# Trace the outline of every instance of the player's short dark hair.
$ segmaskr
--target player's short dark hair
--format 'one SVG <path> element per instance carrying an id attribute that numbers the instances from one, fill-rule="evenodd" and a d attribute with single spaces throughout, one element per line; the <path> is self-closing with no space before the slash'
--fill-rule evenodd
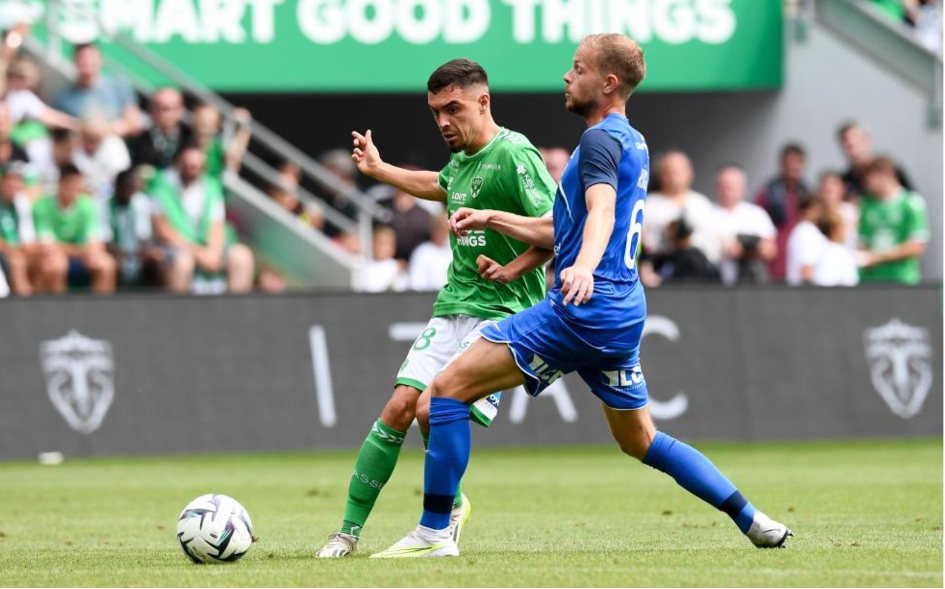
<path id="1" fill-rule="evenodd" d="M 427 88 L 429 92 L 435 94 L 451 86 L 455 86 L 464 89 L 472 86 L 481 85 L 488 87 L 488 75 L 481 65 L 471 60 L 462 58 L 452 60 L 438 67 L 431 75 L 428 80 Z"/>
<path id="2" fill-rule="evenodd" d="M 583 39 L 582 44 L 592 44 L 597 50 L 597 59 L 596 68 L 604 75 L 613 74 L 618 78 L 620 94 L 628 98 L 645 77 L 646 67 L 643 49 L 632 39 L 625 35 L 617 33 L 590 34 Z"/>
<path id="3" fill-rule="evenodd" d="M 59 168 L 59 172 L 60 180 L 64 180 L 71 177 L 78 176 L 82 178 L 83 174 L 74 164 L 68 163 L 63 165 Z"/>
<path id="4" fill-rule="evenodd" d="M 806 152 L 803 146 L 798 143 L 792 143 L 794 142 L 786 144 L 781 151 L 781 158 L 782 160 L 791 155 L 795 155 L 802 158 L 806 158 Z"/>

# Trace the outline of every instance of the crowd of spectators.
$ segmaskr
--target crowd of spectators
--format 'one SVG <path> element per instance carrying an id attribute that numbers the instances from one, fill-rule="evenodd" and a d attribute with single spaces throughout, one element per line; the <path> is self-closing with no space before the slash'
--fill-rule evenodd
<path id="1" fill-rule="evenodd" d="M 235 132 L 223 137 L 220 112 L 208 104 L 188 104 L 177 88 L 159 88 L 142 102 L 125 82 L 103 72 L 101 50 L 92 43 L 74 48 L 75 80 L 55 97 L 39 97 L 40 70 L 5 38 L 0 49 L 0 294 L 59 293 L 74 287 L 109 293 L 117 288 L 162 288 L 176 292 L 244 292 L 253 288 L 276 291 L 286 288 L 285 280 L 270 268 L 258 266 L 252 251 L 238 240 L 222 181 L 225 170 L 237 171 L 251 139 L 249 112 L 237 108 Z M 816 184 L 809 184 L 806 150 L 796 142 L 783 146 L 778 171 L 750 192 L 750 179 L 737 163 L 718 169 L 712 198 L 695 191 L 693 165 L 684 150 L 672 150 L 654 157 L 640 250 L 640 276 L 646 286 L 676 283 L 853 285 L 859 282 L 883 281 L 913 284 L 921 280 L 919 261 L 929 236 L 924 200 L 914 192 L 903 170 L 891 158 L 875 155 L 865 127 L 853 122 L 841 126 L 837 138 L 848 163 L 847 170 L 822 172 Z M 318 160 L 338 182 L 317 188 L 322 203 L 301 197 L 302 171 L 294 161 L 278 162 L 276 181 L 265 184 L 266 194 L 304 226 L 320 231 L 363 263 L 363 291 L 439 290 L 448 280 L 451 251 L 444 206 L 378 184 L 365 192 L 382 210 L 374 227 L 371 252 L 363 252 L 359 236 L 326 219 L 324 206 L 354 220 L 359 209 L 344 189 L 357 189 L 360 178 L 347 149 L 325 152 Z M 541 149 L 552 178 L 559 182 L 571 155 L 560 146 Z"/>
<path id="2" fill-rule="evenodd" d="M 924 198 L 913 191 L 904 171 L 888 156 L 875 156 L 866 129 L 854 121 L 838 129 L 838 140 L 849 165 L 845 171 L 823 171 L 815 189 L 806 184 L 807 159 L 804 147 L 793 142 L 782 147 L 779 170 L 748 199 L 748 177 L 737 164 L 723 165 L 717 172 L 714 201 L 692 189 L 694 171 L 685 153 L 674 150 L 657 157 L 645 215 L 640 268 L 641 278 L 648 287 L 669 283 L 705 283 L 740 284 L 786 283 L 792 285 L 851 286 L 861 282 L 920 283 L 920 260 L 929 238 L 929 227 Z"/>
<path id="3" fill-rule="evenodd" d="M 895 22 L 902 23 L 912 29 L 917 39 L 930 50 L 941 54 L 943 38 L 943 23 L 942 4 L 941 0 L 870 0 L 881 12 Z"/>

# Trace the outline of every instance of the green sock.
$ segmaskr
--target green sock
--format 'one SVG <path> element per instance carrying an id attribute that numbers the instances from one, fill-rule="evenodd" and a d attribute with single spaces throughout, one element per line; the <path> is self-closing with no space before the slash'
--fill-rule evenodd
<path id="1" fill-rule="evenodd" d="M 389 427 L 378 419 L 361 447 L 350 482 L 343 524 L 339 532 L 359 537 L 361 530 L 369 516 L 382 489 L 389 480 L 395 468 L 406 433 Z"/>
<path id="2" fill-rule="evenodd" d="M 457 488 L 457 492 L 454 498 L 453 508 L 459 507 L 462 503 L 462 481 L 460 481 Z M 421 430 L 421 433 L 425 450 L 428 448 L 429 440 L 429 432 L 425 432 Z"/>

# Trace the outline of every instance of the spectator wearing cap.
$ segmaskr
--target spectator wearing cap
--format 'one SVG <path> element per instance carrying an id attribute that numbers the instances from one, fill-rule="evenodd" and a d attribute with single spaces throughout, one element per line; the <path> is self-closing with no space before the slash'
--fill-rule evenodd
<path id="1" fill-rule="evenodd" d="M 794 143 L 789 143 L 782 148 L 780 156 L 780 172 L 763 186 L 755 196 L 755 204 L 765 209 L 778 232 L 778 255 L 768 264 L 769 279 L 782 282 L 786 277 L 788 249 L 787 244 L 789 237 L 800 220 L 800 203 L 811 196 L 804 179 L 806 153 L 801 145 Z M 812 224 L 807 229 L 815 229 Z"/>
<path id="2" fill-rule="evenodd" d="M 860 244 L 865 254 L 860 273 L 860 282 L 894 282 L 904 284 L 917 284 L 922 280 L 919 259 L 925 251 L 929 237 L 929 227 L 925 202 L 922 196 L 906 188 L 900 183 L 895 165 L 889 157 L 878 157 L 865 167 L 863 178 L 865 195 L 861 202 L 859 233 Z"/>

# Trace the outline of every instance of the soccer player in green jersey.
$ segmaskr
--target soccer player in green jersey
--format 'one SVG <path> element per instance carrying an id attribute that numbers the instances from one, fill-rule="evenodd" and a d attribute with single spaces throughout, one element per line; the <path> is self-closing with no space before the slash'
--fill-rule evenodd
<path id="1" fill-rule="evenodd" d="M 483 327 L 532 306 L 545 296 L 545 281 L 542 266 L 554 254 L 549 250 L 532 247 L 488 229 L 450 237 L 453 256 L 447 285 L 441 290 L 433 308 L 433 317 L 411 348 L 397 376 L 392 395 L 361 448 L 351 479 L 342 526 L 316 555 L 323 558 L 345 557 L 355 551 L 362 529 L 380 493 L 392 474 L 409 427 L 416 416 L 426 443 L 429 409 L 429 393 L 423 394 L 439 371 L 478 338 Z M 498 126 L 493 119 L 486 71 L 475 62 L 458 58 L 439 67 L 428 80 L 428 103 L 439 130 L 453 155 L 442 171 L 409 171 L 383 162 L 370 132 L 354 134 L 353 159 L 363 174 L 420 198 L 444 202 L 450 214 L 461 207 L 496 209 L 531 217 L 550 216 L 556 188 L 537 149 L 521 134 Z M 497 412 L 499 392 L 472 406 L 472 419 L 487 427 Z M 457 540 L 471 508 L 468 499 L 458 490 L 451 519 L 452 537 Z"/>
<path id="2" fill-rule="evenodd" d="M 929 238 L 929 229 L 925 201 L 921 196 L 903 187 L 899 179 L 895 165 L 889 158 L 879 157 L 868 164 L 864 172 L 864 183 L 867 193 L 861 200 L 861 209 L 859 230 L 861 246 L 865 249 L 865 264 L 860 271 L 860 282 L 893 282 L 905 284 L 917 284 L 922 279 L 919 258 L 923 255 Z"/>

